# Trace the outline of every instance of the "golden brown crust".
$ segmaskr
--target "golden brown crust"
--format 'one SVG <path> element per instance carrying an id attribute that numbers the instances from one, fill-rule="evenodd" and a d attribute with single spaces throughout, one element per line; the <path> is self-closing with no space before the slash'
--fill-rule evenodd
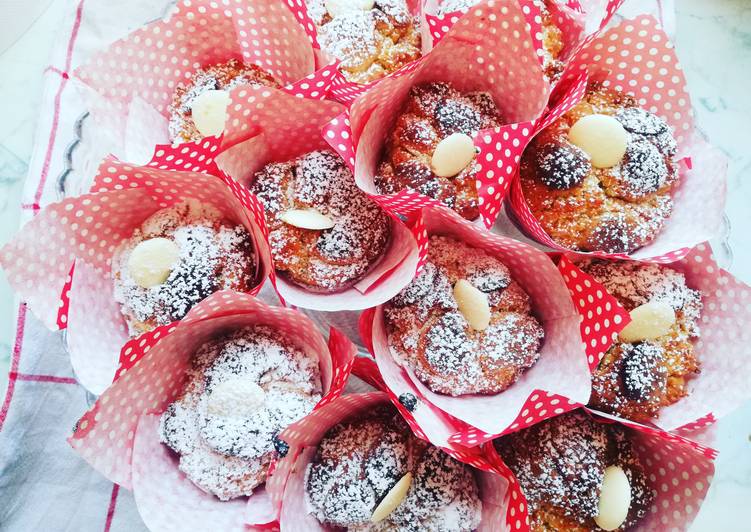
<path id="1" fill-rule="evenodd" d="M 275 269 L 293 282 L 311 291 L 334 292 L 347 288 L 363 277 L 386 251 L 391 234 L 391 222 L 389 216 L 356 187 L 353 176 L 342 159 L 331 151 L 314 151 L 287 162 L 269 164 L 256 174 L 250 188 L 264 205 Z M 329 217 L 334 223 L 334 228 L 323 230 L 302 229 L 284 222 L 280 217 L 289 210 L 311 208 Z"/>
<path id="2" fill-rule="evenodd" d="M 595 262 L 583 265 L 583 269 L 604 285 L 627 311 L 651 301 L 664 301 L 670 303 L 675 312 L 676 320 L 668 333 L 656 339 L 637 343 L 616 342 L 605 355 L 593 375 L 593 387 L 589 405 L 594 408 L 640 422 L 647 422 L 658 416 L 660 409 L 676 402 L 688 394 L 687 384 L 701 369 L 695 352 L 694 341 L 699 335 L 698 323 L 702 306 L 700 293 L 688 287 L 682 274 L 665 266 L 620 262 Z"/>
<path id="3" fill-rule="evenodd" d="M 280 86 L 271 74 L 254 64 L 246 64 L 236 59 L 232 59 L 227 62 L 209 66 L 195 72 L 188 82 L 177 86 L 169 109 L 170 117 L 169 126 L 171 141 L 176 142 L 189 142 L 201 140 L 203 137 L 197 129 L 191 117 L 191 111 L 193 100 L 199 95 L 208 90 L 229 90 L 238 85 L 247 84 L 274 87 Z"/>
<path id="4" fill-rule="evenodd" d="M 458 174 L 452 177 L 439 177 L 432 171 L 431 161 L 434 150 L 441 140 L 454 133 L 462 133 L 472 136 L 480 130 L 501 125 L 502 120 L 491 96 L 484 92 L 461 94 L 448 83 L 439 82 L 420 85 L 412 88 L 401 112 L 397 118 L 392 132 L 387 139 L 382 160 L 374 180 L 379 193 L 392 194 L 404 190 L 413 190 L 435 199 L 450 207 L 466 219 L 473 220 L 479 216 L 477 185 L 478 164 L 474 161 Z"/>
<path id="5" fill-rule="evenodd" d="M 644 467 L 631 440 L 631 433 L 620 425 L 598 422 L 582 411 L 573 411 L 547 420 L 494 441 L 496 449 L 518 480 L 527 500 L 531 530 L 536 532 L 581 531 L 600 530 L 593 519 L 598 514 L 600 492 L 605 469 L 613 464 L 621 467 L 629 480 L 632 495 L 631 504 L 626 520 L 617 530 L 623 531 L 635 528 L 646 514 L 654 498 Z"/>
<path id="6" fill-rule="evenodd" d="M 428 261 L 413 282 L 385 306 L 385 316 L 390 346 L 400 363 L 411 368 L 419 379 L 434 392 L 456 396 L 466 394 L 492 394 L 501 392 L 514 383 L 521 374 L 536 363 L 544 334 L 542 327 L 532 314 L 530 300 L 520 285 L 511 278 L 509 271 L 499 260 L 453 239 L 433 236 L 430 242 Z M 452 286 L 460 279 L 464 279 L 487 295 L 491 311 L 490 325 L 483 331 L 473 330 L 458 309 Z"/>
<path id="7" fill-rule="evenodd" d="M 671 190 L 678 176 L 674 159 L 676 144 L 666 123 L 654 115 L 638 108 L 635 100 L 623 93 L 592 84 L 583 100 L 537 136 L 524 153 L 521 165 L 521 186 L 529 207 L 545 231 L 561 246 L 580 251 L 602 251 L 616 253 L 629 253 L 653 241 L 672 211 Z M 622 161 L 614 167 L 602 169 L 592 167 L 588 155 L 568 141 L 568 131 L 581 117 L 593 114 L 613 115 L 623 124 L 629 135 L 628 150 Z"/>

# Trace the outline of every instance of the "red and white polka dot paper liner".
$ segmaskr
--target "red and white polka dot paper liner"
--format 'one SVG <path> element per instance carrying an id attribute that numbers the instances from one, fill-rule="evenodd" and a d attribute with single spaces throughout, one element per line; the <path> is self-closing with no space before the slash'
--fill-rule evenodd
<path id="1" fill-rule="evenodd" d="M 480 180 L 481 208 L 486 224 L 491 225 L 498 213 L 503 195 L 513 174 L 515 160 L 526 143 L 525 137 L 533 133 L 529 123 L 540 115 L 547 101 L 548 86 L 529 40 L 524 32 L 525 22 L 519 6 L 512 0 L 490 2 L 466 14 L 451 30 L 452 38 L 442 40 L 431 53 L 414 63 L 409 72 L 386 78 L 354 102 L 347 115 L 335 119 L 326 129 L 326 140 L 349 162 L 354 155 L 354 170 L 358 185 L 383 206 L 393 212 L 407 214 L 427 205 L 436 205 L 435 201 L 413 192 L 405 192 L 387 197 L 379 196 L 373 183 L 385 136 L 390 129 L 411 87 L 420 83 L 432 81 L 448 81 L 461 91 L 484 90 L 491 93 L 503 117 L 509 124 L 496 130 L 482 131 L 477 135 L 476 144 L 481 152 L 479 160 L 482 167 L 482 176 Z M 491 16 L 507 18 L 509 24 L 502 26 L 488 22 Z M 477 80 L 483 80 L 479 87 Z"/>
<path id="2" fill-rule="evenodd" d="M 635 449 L 643 464 L 649 485 L 656 497 L 644 518 L 638 525 L 638 529 L 647 531 L 686 530 L 695 517 L 705 497 L 714 474 L 714 451 L 703 447 L 691 441 L 660 430 L 620 420 L 588 411 L 596 422 L 607 423 L 619 423 L 629 428 L 628 433 L 635 445 Z M 530 531 L 526 500 L 516 479 L 489 443 L 486 447 L 486 455 L 502 475 L 509 480 L 506 516 L 506 530 L 519 531 Z"/>
<path id="3" fill-rule="evenodd" d="M 87 97 L 90 109 L 99 126 L 108 129 L 124 146 L 128 143 L 138 146 L 144 143 L 134 136 L 133 131 L 159 131 L 163 138 L 161 142 L 167 142 L 168 109 L 177 85 L 188 81 L 195 70 L 235 58 L 257 65 L 270 73 L 283 85 L 291 85 L 314 72 L 315 64 L 313 49 L 305 33 L 286 7 L 277 0 L 225 0 L 221 2 L 205 0 L 180 1 L 169 18 L 153 22 L 135 31 L 96 54 L 72 75 Z M 160 117 L 164 118 L 159 124 L 154 121 Z M 152 146 L 141 146 L 147 150 Z"/>
<path id="4" fill-rule="evenodd" d="M 231 93 L 232 100 L 228 110 L 228 117 L 225 128 L 225 142 L 217 157 L 220 168 L 242 184 L 248 184 L 255 173 L 267 163 L 285 161 L 312 150 L 329 148 L 322 137 L 321 128 L 344 110 L 337 102 L 300 97 L 279 91 L 245 85 L 238 88 Z"/>
<path id="5" fill-rule="evenodd" d="M 594 371 L 604 355 L 616 340 L 619 333 L 631 320 L 630 314 L 618 303 L 617 299 L 608 293 L 601 284 L 580 269 L 563 254 L 558 261 L 558 267 L 568 288 L 572 299 L 582 319 L 580 326 L 582 338 L 584 343 L 590 370 Z"/>
<path id="6" fill-rule="evenodd" d="M 652 423 L 666 430 L 694 430 L 702 428 L 709 422 L 723 417 L 751 398 L 748 383 L 751 379 L 751 354 L 748 347 L 751 343 L 751 332 L 748 325 L 751 321 L 751 288 L 720 268 L 715 261 L 709 243 L 701 243 L 684 258 L 667 266 L 683 273 L 686 277 L 686 284 L 701 293 L 703 307 L 699 324 L 701 335 L 695 342 L 695 353 L 701 364 L 701 372 L 688 381 L 688 395 L 674 404 L 662 409 L 659 416 Z"/>
<path id="7" fill-rule="evenodd" d="M 59 330 L 67 329 L 68 323 L 68 316 L 70 301 L 70 291 L 72 284 L 73 275 L 75 268 L 75 261 L 71 266 L 70 270 L 62 289 L 60 298 L 56 323 Z"/>
<path id="8" fill-rule="evenodd" d="M 329 122 L 342 111 L 343 107 L 335 102 L 296 98 L 282 93 L 247 87 L 242 91 L 233 93 L 233 98 L 237 97 L 237 103 L 233 100 L 227 134 L 234 138 L 246 138 L 219 153 L 218 159 L 221 169 L 243 183 L 251 183 L 255 173 L 269 163 L 289 160 L 314 150 L 331 149 L 325 139 Z M 351 288 L 334 293 L 313 293 L 279 276 L 274 276 L 273 284 L 282 300 L 297 307 L 313 310 L 332 311 L 359 310 L 377 305 L 393 297 L 413 278 L 418 260 L 417 246 L 410 230 L 397 218 L 393 216 L 390 242 L 383 256 L 375 266 Z"/>
<path id="9" fill-rule="evenodd" d="M 681 178 L 673 193 L 674 206 L 673 213 L 653 242 L 630 255 L 596 252 L 591 255 L 612 258 L 625 258 L 651 262 L 668 263 L 684 257 L 694 245 L 715 237 L 721 226 L 725 200 L 727 160 L 719 151 L 712 147 L 694 130 L 690 100 L 685 84 L 685 78 L 681 70 L 672 44 L 655 19 L 648 15 L 631 20 L 626 20 L 598 35 L 572 59 L 566 75 L 580 84 L 584 70 L 607 85 L 632 95 L 638 100 L 640 106 L 664 118 L 672 127 L 679 143 L 679 157 L 690 156 L 690 162 L 679 163 Z M 534 218 L 517 181 L 512 185 L 511 204 L 524 229 L 535 239 L 558 250 L 566 251 L 553 242 Z M 564 104 L 569 105 L 574 101 L 570 93 Z"/>
<path id="10" fill-rule="evenodd" d="M 116 249 L 146 219 L 158 210 L 188 199 L 198 200 L 213 205 L 230 219 L 245 226 L 254 239 L 259 262 L 259 285 L 252 290 L 257 291 L 270 270 L 271 260 L 266 238 L 258 224 L 258 207 L 249 192 L 226 176 L 217 177 L 200 173 L 163 170 L 153 167 L 128 165 L 110 157 L 103 162 L 95 179 L 98 192 L 52 204 L 43 209 L 0 253 L 0 258 L 10 282 L 28 303 L 30 308 L 50 329 L 64 323 L 68 330 L 68 345 L 74 370 L 84 386 L 98 393 L 110 383 L 113 377 L 120 348 L 127 339 L 125 324 L 113 295 L 111 278 L 112 258 Z M 70 269 L 75 259 L 76 266 L 69 282 Z"/>
<path id="11" fill-rule="evenodd" d="M 294 430 L 289 429 L 280 436 L 291 445 L 288 456 L 295 456 L 294 466 L 287 461 L 286 471 L 289 471 L 280 518 L 280 526 L 286 530 L 326 530 L 310 513 L 305 503 L 305 477 L 308 465 L 315 454 L 316 447 L 325 433 L 331 428 L 351 416 L 365 413 L 378 405 L 388 402 L 387 394 L 379 392 L 344 395 L 324 408 L 315 412 L 296 426 Z M 489 463 L 484 453 L 476 451 L 466 452 L 460 457 L 453 451 L 449 450 L 450 454 L 459 460 L 474 466 L 482 466 L 475 473 L 484 507 L 480 530 L 500 530 L 502 515 L 500 510 L 505 483 L 497 474 L 493 465 Z"/>
<path id="12" fill-rule="evenodd" d="M 108 478 L 128 489 L 132 488 L 132 456 L 133 438 L 140 416 L 147 413 L 161 413 L 182 390 L 184 373 L 189 366 L 191 354 L 205 341 L 228 330 L 255 325 L 265 325 L 281 332 L 304 351 L 319 360 L 326 402 L 339 395 L 347 378 L 355 351 L 354 346 L 340 335 L 333 333 L 334 341 L 329 345 L 337 351 L 331 352 L 313 322 L 298 312 L 290 309 L 269 306 L 248 295 L 226 291 L 214 294 L 196 306 L 171 332 L 165 330 L 157 340 L 152 333 L 142 345 L 140 340 L 131 343 L 123 351 L 123 360 L 130 360 L 135 354 L 135 361 L 129 369 L 120 371 L 118 379 L 102 394 L 89 412 L 83 416 L 69 441 L 75 450 L 96 469 Z"/>
<path id="13" fill-rule="evenodd" d="M 469 395 L 456 398 L 433 393 L 407 368 L 400 367 L 392 356 L 386 334 L 382 308 L 378 307 L 372 316 L 371 337 L 376 361 L 387 387 L 396 395 L 407 392 L 415 394 L 423 403 L 414 413 L 420 426 L 434 444 L 446 446 L 456 443 L 466 446 L 474 446 L 481 442 L 480 432 L 494 436 L 508 430 L 522 411 L 541 412 L 542 408 L 535 408 L 540 399 L 530 400 L 538 390 L 567 397 L 582 403 L 587 402 L 590 392 L 590 374 L 584 349 L 579 333 L 579 317 L 560 274 L 548 256 L 535 248 L 514 240 L 487 232 L 478 232 L 474 225 L 445 210 L 425 209 L 422 214 L 426 235 L 435 234 L 450 235 L 474 247 L 483 249 L 502 260 L 510 269 L 514 278 L 530 295 L 535 311 L 545 330 L 545 340 L 539 361 L 518 382 L 502 393 L 490 396 Z M 363 327 L 363 332 L 368 335 L 368 327 Z M 468 431 L 472 426 L 479 431 Z"/>
<path id="14" fill-rule="evenodd" d="M 224 502 L 198 488 L 178 468 L 178 457 L 159 441 L 159 415 L 143 414 L 138 421 L 133 444 L 132 469 L 132 484 L 134 497 L 139 514 L 149 529 L 167 532 L 177 532 L 185 530 L 188 523 L 191 530 L 216 530 L 241 532 L 245 530 L 246 510 L 247 502 L 245 498 L 239 498 Z"/>

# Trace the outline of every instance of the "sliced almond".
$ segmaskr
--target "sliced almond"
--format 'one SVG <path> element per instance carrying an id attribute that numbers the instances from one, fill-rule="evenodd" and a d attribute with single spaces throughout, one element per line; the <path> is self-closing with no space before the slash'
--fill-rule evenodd
<path id="1" fill-rule="evenodd" d="M 622 468 L 618 466 L 610 466 L 605 469 L 598 507 L 598 514 L 594 519 L 597 525 L 605 531 L 612 531 L 618 529 L 626 520 L 631 503 L 632 494 L 630 484 L 628 478 Z"/>
<path id="2" fill-rule="evenodd" d="M 675 312 L 670 304 L 662 301 L 652 301 L 633 309 L 630 313 L 631 321 L 619 334 L 620 340 L 624 342 L 631 343 L 647 340 L 652 340 L 663 336 L 669 332 L 676 320 Z"/>
<path id="3" fill-rule="evenodd" d="M 469 165 L 473 160 L 476 154 L 474 142 L 470 136 L 462 133 L 454 133 L 440 141 L 433 153 L 431 163 L 433 172 L 440 177 L 451 177 L 457 175 Z"/>
<path id="4" fill-rule="evenodd" d="M 180 249 L 173 240 L 159 237 L 141 241 L 131 252 L 127 264 L 129 274 L 138 285 L 144 288 L 150 288 L 166 281 L 179 257 Z"/>
<path id="5" fill-rule="evenodd" d="M 465 279 L 461 279 L 455 283 L 453 291 L 459 310 L 473 329 L 479 331 L 485 330 L 488 326 L 490 321 L 491 313 L 487 295 L 475 287 Z"/>
<path id="6" fill-rule="evenodd" d="M 333 220 L 315 209 L 294 209 L 284 212 L 279 219 L 288 224 L 300 228 L 314 230 L 319 230 L 330 229 L 335 225 Z"/>
<path id="7" fill-rule="evenodd" d="M 409 472 L 402 477 L 386 495 L 374 511 L 371 517 L 371 522 L 377 523 L 388 517 L 402 502 L 405 498 L 411 485 L 413 475 Z"/>
<path id="8" fill-rule="evenodd" d="M 374 8 L 375 0 L 325 0 L 325 6 L 327 11 L 331 17 L 336 17 L 354 11 L 368 11 Z"/>
<path id="9" fill-rule="evenodd" d="M 569 129 L 569 140 L 583 150 L 590 156 L 592 165 L 597 168 L 609 168 L 618 164 L 626 153 L 629 135 L 621 123 L 612 116 L 599 114 L 583 116 Z"/>
<path id="10" fill-rule="evenodd" d="M 200 134 L 204 136 L 216 136 L 221 135 L 224 130 L 227 117 L 227 109 L 231 100 L 229 93 L 223 90 L 208 90 L 196 96 L 191 105 L 191 115 L 194 123 Z"/>

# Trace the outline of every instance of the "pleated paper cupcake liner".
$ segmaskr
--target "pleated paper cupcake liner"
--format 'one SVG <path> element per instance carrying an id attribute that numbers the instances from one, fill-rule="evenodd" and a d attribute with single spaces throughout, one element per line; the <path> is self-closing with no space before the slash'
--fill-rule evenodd
<path id="1" fill-rule="evenodd" d="M 231 330 L 261 325 L 277 331 L 308 355 L 318 360 L 324 396 L 315 408 L 323 408 L 342 393 L 350 372 L 355 352 L 355 346 L 335 329 L 330 330 L 328 346 L 312 322 L 297 311 L 263 304 L 252 296 L 226 291 L 214 294 L 193 308 L 183 320 L 143 335 L 123 348 L 116 380 L 105 390 L 92 407 L 78 422 L 69 442 L 75 451 L 105 477 L 133 492 L 140 515 L 151 530 L 184 530 L 187 522 L 195 530 L 243 530 L 246 525 L 267 526 L 277 520 L 284 481 L 276 477 L 276 471 L 283 471 L 283 457 L 271 469 L 265 487 L 261 487 L 250 497 L 223 502 L 194 485 L 178 468 L 178 457 L 158 441 L 159 416 L 182 392 L 186 370 L 190 367 L 192 354 L 204 343 Z"/>

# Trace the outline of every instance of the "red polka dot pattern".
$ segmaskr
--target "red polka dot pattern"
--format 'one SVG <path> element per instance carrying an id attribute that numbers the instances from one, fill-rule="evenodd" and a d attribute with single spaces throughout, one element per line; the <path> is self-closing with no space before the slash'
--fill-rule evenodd
<path id="1" fill-rule="evenodd" d="M 575 87 L 552 109 L 551 116 L 543 119 L 538 130 L 552 120 L 552 116 L 561 115 L 561 110 L 577 102 L 586 72 L 589 78 L 603 81 L 606 85 L 630 94 L 638 100 L 640 106 L 664 118 L 672 127 L 679 145 L 678 158 L 691 155 L 691 165 L 680 165 L 681 180 L 673 193 L 674 209 L 665 226 L 652 243 L 630 255 L 595 252 L 590 255 L 603 257 L 633 259 L 651 262 L 668 263 L 685 257 L 694 245 L 715 237 L 721 228 L 724 209 L 727 161 L 717 150 L 707 144 L 694 129 L 690 99 L 685 86 L 685 78 L 681 70 L 672 44 L 655 19 L 647 15 L 626 21 L 597 35 L 573 56 L 561 85 Z M 524 198 L 519 182 L 515 179 L 510 196 L 512 208 L 527 233 L 533 238 L 555 249 L 565 251 L 552 241 L 533 216 Z"/>
<path id="2" fill-rule="evenodd" d="M 705 429 L 713 425 L 717 420 L 711 412 L 699 419 L 694 422 L 688 423 L 674 430 L 676 433 L 680 433 L 690 437 L 691 433 Z"/>
<path id="3" fill-rule="evenodd" d="M 111 131 L 116 138 L 122 139 L 126 136 L 131 110 L 143 107 L 147 109 L 151 118 L 163 117 L 165 121 L 156 128 L 164 131 L 162 142 L 166 142 L 168 108 L 177 85 L 188 80 L 196 70 L 234 58 L 255 64 L 268 71 L 283 85 L 292 84 L 314 72 L 315 59 L 312 46 L 299 24 L 282 3 L 275 0 L 258 0 L 251 3 L 241 0 L 210 1 L 206 0 L 191 0 L 178 3 L 168 20 L 157 20 L 117 41 L 106 49 L 93 55 L 89 61 L 74 72 L 74 78 L 83 88 L 91 111 L 99 125 Z"/>
<path id="4" fill-rule="evenodd" d="M 347 418 L 369 410 L 390 400 L 385 393 L 377 392 L 345 395 L 309 416 L 280 435 L 290 446 L 288 457 L 280 462 L 274 477 L 287 479 L 280 519 L 280 526 L 286 530 L 323 530 L 320 524 L 309 514 L 305 504 L 305 473 L 320 440 L 329 429 Z M 498 475 L 495 466 L 489 462 L 485 452 L 479 449 L 459 451 L 452 449 L 443 449 L 457 459 L 478 469 L 475 473 L 484 507 L 483 516 L 480 528 L 484 530 L 500 530 L 502 515 L 500 510 L 502 505 L 503 484 Z"/>
<path id="5" fill-rule="evenodd" d="M 361 331 L 367 345 L 371 343 L 380 372 L 390 392 L 397 396 L 408 391 L 420 399 L 420 405 L 413 414 L 421 430 L 432 443 L 444 447 L 463 448 L 476 446 L 490 435 L 500 434 L 510 429 L 522 411 L 522 422 L 533 414 L 543 417 L 554 414 L 556 408 L 544 408 L 537 405 L 541 397 L 555 398 L 548 394 L 557 394 L 574 399 L 580 403 L 587 402 L 590 391 L 590 374 L 580 336 L 579 317 L 560 274 L 547 255 L 523 243 L 484 231 L 478 231 L 475 225 L 444 209 L 425 209 L 422 214 L 424 236 L 436 233 L 452 236 L 498 257 L 510 268 L 513 276 L 529 294 L 547 336 L 537 365 L 527 372 L 524 378 L 502 393 L 494 396 L 468 396 L 454 398 L 433 393 L 406 368 L 401 368 L 392 356 L 388 343 L 381 307 L 362 317 Z M 536 394 L 539 390 L 545 390 L 546 395 Z"/>
<path id="6" fill-rule="evenodd" d="M 113 254 L 122 241 L 130 237 L 135 229 L 154 212 L 187 199 L 194 199 L 213 205 L 230 219 L 245 226 L 255 241 L 260 263 L 259 283 L 252 291 L 257 292 L 270 270 L 271 259 L 265 236 L 257 221 L 263 221 L 262 212 L 250 192 L 227 176 L 217 177 L 200 173 L 158 169 L 153 166 L 132 166 L 109 157 L 102 164 L 95 179 L 99 192 L 65 200 L 47 206 L 0 251 L 0 260 L 11 284 L 29 304 L 29 308 L 51 329 L 63 322 L 67 323 L 69 353 L 79 381 L 90 390 L 99 393 L 112 381 L 120 348 L 127 339 L 125 325 L 112 291 L 111 271 Z M 71 264 L 76 260 L 76 268 L 69 281 Z M 67 303 L 67 314 L 60 313 Z M 173 158 L 168 165 L 177 163 Z"/>
<path id="7" fill-rule="evenodd" d="M 554 394 L 541 390 L 534 390 L 527 399 L 518 415 L 506 429 L 496 434 L 489 434 L 473 427 L 469 427 L 452 435 L 449 441 L 465 447 L 472 447 L 484 444 L 502 435 L 518 431 L 550 418 L 583 406 L 582 404 L 568 399 L 560 395 Z"/>
<path id="8" fill-rule="evenodd" d="M 579 312 L 582 319 L 580 326 L 582 339 L 584 343 L 590 370 L 594 372 L 602 358 L 616 340 L 620 332 L 631 320 L 630 314 L 618 303 L 617 299 L 608 293 L 600 283 L 574 265 L 569 258 L 564 255 L 559 258 L 558 267 L 568 288 L 575 306 Z"/>
<path id="9" fill-rule="evenodd" d="M 714 452 L 691 441 L 663 431 L 587 411 L 597 423 L 619 423 L 626 426 L 648 476 L 648 482 L 655 495 L 655 499 L 643 520 L 639 524 L 639 531 L 686 530 L 695 517 L 705 497 L 714 474 Z M 513 474 L 503 462 L 491 444 L 485 447 L 485 455 L 500 475 L 509 481 L 505 519 L 507 529 L 514 531 L 529 531 L 527 501 Z"/>
<path id="10" fill-rule="evenodd" d="M 285 0 L 286 5 L 304 30 L 316 51 L 317 64 L 326 64 L 327 68 L 332 70 L 330 97 L 335 100 L 344 104 L 349 104 L 360 95 L 366 92 L 376 85 L 380 80 L 365 84 L 349 82 L 338 68 L 339 63 L 325 53 L 320 47 L 317 40 L 317 27 L 309 15 L 306 0 Z M 414 16 L 420 18 L 420 0 L 408 0 L 407 2 Z M 401 69 L 385 77 L 399 76 L 413 68 L 414 63 L 410 63 Z"/>
<path id="11" fill-rule="evenodd" d="M 685 257 L 666 266 L 685 274 L 687 285 L 701 293 L 703 307 L 699 324 L 702 336 L 695 342 L 695 353 L 701 364 L 701 372 L 688 381 L 688 395 L 674 404 L 662 409 L 653 423 L 666 430 L 696 430 L 736 409 L 751 398 L 747 384 L 751 379 L 751 356 L 747 346 L 751 344 L 751 332 L 747 329 L 751 319 L 751 288 L 718 266 L 713 257 L 709 243 L 702 243 L 696 247 Z M 593 289 L 605 291 L 602 286 L 593 281 Z"/>
<path id="12" fill-rule="evenodd" d="M 332 330 L 331 352 L 312 320 L 294 310 L 267 305 L 251 296 L 234 292 L 224 291 L 216 293 L 194 307 L 182 321 L 177 323 L 173 330 L 163 330 L 157 339 L 151 334 L 130 343 L 123 351 L 123 360 L 136 359 L 128 370 L 123 366 L 116 381 L 104 391 L 90 412 L 83 417 L 69 441 L 77 453 L 108 478 L 128 488 L 132 488 L 132 466 L 133 436 L 140 416 L 146 413 L 161 413 L 182 390 L 184 373 L 189 366 L 191 354 L 204 342 L 224 331 L 251 325 L 265 325 L 280 331 L 301 349 L 319 361 L 325 393 L 322 402 L 327 402 L 339 395 L 351 369 L 355 348 L 344 336 Z"/>
<path id="13" fill-rule="evenodd" d="M 75 268 L 75 260 L 71 266 L 71 267 L 62 289 L 59 302 L 58 314 L 56 322 L 57 324 L 57 328 L 61 330 L 67 328 L 68 324 L 68 316 L 70 301 L 69 293 L 72 285 L 73 276 Z"/>
<path id="14" fill-rule="evenodd" d="M 485 3 L 469 11 L 451 30 L 452 38 L 442 40 L 431 53 L 399 72 L 384 79 L 352 104 L 348 117 L 337 117 L 326 130 L 327 142 L 350 162 L 354 154 L 354 171 L 358 185 L 385 208 L 400 214 L 407 214 L 427 205 L 435 205 L 434 201 L 416 193 L 404 192 L 388 197 L 377 196 L 373 181 L 384 139 L 384 133 L 390 129 L 411 87 L 422 82 L 441 80 L 451 82 L 459 91 L 485 90 L 491 93 L 503 117 L 510 124 L 497 130 L 480 131 L 474 142 L 481 152 L 482 175 L 480 179 L 481 211 L 486 226 L 490 227 L 497 215 L 518 157 L 532 131 L 529 123 L 541 114 L 548 97 L 548 87 L 538 60 L 525 30 L 525 20 L 520 8 L 514 0 L 504 0 Z M 492 20 L 502 18 L 509 23 L 503 25 L 492 24 Z M 472 47 L 466 46 L 467 42 L 479 43 Z M 478 88 L 476 79 L 484 80 Z"/>

